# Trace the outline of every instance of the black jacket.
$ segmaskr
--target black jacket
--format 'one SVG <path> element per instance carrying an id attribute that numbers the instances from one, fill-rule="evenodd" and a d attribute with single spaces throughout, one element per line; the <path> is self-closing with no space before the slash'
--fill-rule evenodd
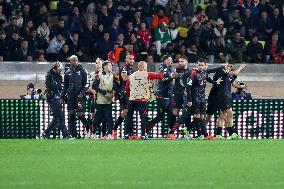
<path id="1" fill-rule="evenodd" d="M 66 93 L 68 98 L 77 98 L 80 93 L 84 95 L 85 95 L 85 91 L 86 89 L 85 87 L 87 83 L 87 72 L 80 64 L 75 68 L 70 67 L 65 73 L 64 76 L 64 85 L 63 90 L 60 97 L 61 99 L 65 98 Z"/>
<path id="2" fill-rule="evenodd" d="M 157 88 L 155 94 L 157 97 L 164 98 L 171 98 L 173 93 L 173 86 L 174 86 L 173 82 L 173 78 L 171 76 L 172 72 L 173 72 L 171 67 L 166 66 L 164 63 L 162 63 L 159 70 L 163 73 L 163 79 L 158 81 L 157 86 Z"/>
<path id="3" fill-rule="evenodd" d="M 45 90 L 47 101 L 55 100 L 59 100 L 62 89 L 62 76 L 59 74 L 54 72 L 53 69 L 52 69 L 47 72 L 45 82 L 46 88 L 46 92 Z"/>
<path id="4" fill-rule="evenodd" d="M 179 77 L 176 78 L 175 81 L 173 88 L 173 94 L 177 96 L 183 96 L 184 94 L 185 87 L 184 86 L 181 81 L 181 76 L 188 71 L 189 71 L 189 70 L 185 68 L 178 65 L 176 68 L 176 72 L 178 73 Z"/>

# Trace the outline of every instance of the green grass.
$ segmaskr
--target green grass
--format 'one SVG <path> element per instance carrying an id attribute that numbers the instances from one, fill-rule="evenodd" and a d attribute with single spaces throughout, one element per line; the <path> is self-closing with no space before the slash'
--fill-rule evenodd
<path id="1" fill-rule="evenodd" d="M 47 189 L 84 189 L 89 188 L 96 189 L 103 188 L 128 189 L 143 188 L 152 189 L 183 188 L 238 189 L 242 188 L 261 189 L 284 188 L 284 140 L 251 140 L 229 141 L 176 141 L 162 140 L 140 141 L 101 141 L 79 140 L 72 141 L 62 140 L 0 140 L 0 189 L 20 188 L 25 189 L 36 189 L 40 188 Z"/>

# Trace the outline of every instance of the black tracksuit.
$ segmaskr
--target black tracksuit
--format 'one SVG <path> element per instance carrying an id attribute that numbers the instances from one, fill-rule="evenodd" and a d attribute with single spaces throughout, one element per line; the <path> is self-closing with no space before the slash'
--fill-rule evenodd
<path id="1" fill-rule="evenodd" d="M 69 135 L 65 126 L 65 123 L 64 114 L 62 110 L 62 106 L 60 102 L 60 94 L 62 90 L 62 77 L 59 73 L 55 73 L 52 68 L 51 70 L 47 72 L 45 83 L 46 87 L 46 95 L 47 101 L 50 106 L 51 110 L 53 113 L 53 118 L 52 120 L 45 131 L 44 130 L 45 135 L 49 136 L 51 131 L 55 128 L 56 124 L 58 127 L 62 132 L 63 137 L 67 137 Z"/>
<path id="2" fill-rule="evenodd" d="M 85 103 L 85 93 L 86 89 L 85 87 L 87 83 L 87 71 L 80 64 L 75 68 L 71 66 L 65 73 L 64 78 L 64 85 L 63 90 L 60 96 L 61 99 L 64 99 L 66 95 L 67 97 L 67 107 L 69 115 L 69 126 L 70 134 L 74 137 L 79 137 L 77 132 L 76 125 L 76 112 L 83 112 Z M 87 121 L 85 117 L 83 116 L 79 116 L 78 119 L 81 120 L 84 126 L 87 127 Z M 79 97 L 79 95 L 83 95 L 83 97 Z"/>

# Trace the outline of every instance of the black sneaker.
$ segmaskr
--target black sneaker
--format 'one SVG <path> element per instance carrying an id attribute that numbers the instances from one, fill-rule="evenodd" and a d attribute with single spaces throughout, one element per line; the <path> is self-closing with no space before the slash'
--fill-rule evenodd
<path id="1" fill-rule="evenodd" d="M 48 135 L 44 132 L 43 131 L 41 138 L 42 139 L 50 139 L 50 136 Z"/>

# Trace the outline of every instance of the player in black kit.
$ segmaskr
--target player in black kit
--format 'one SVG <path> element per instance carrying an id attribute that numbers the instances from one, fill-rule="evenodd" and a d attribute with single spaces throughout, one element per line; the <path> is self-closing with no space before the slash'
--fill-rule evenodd
<path id="1" fill-rule="evenodd" d="M 205 137 L 207 139 L 211 139 L 207 134 L 205 117 L 206 107 L 205 95 L 206 81 L 211 83 L 214 85 L 218 85 L 222 82 L 221 78 L 216 81 L 213 80 L 209 77 L 208 77 L 206 60 L 202 59 L 199 59 L 197 63 L 198 67 L 190 72 L 185 73 L 182 77 L 183 82 L 186 87 L 187 97 L 189 102 L 188 105 L 191 106 L 192 104 L 192 108 L 191 108 L 193 116 L 193 120 L 192 125 L 196 128 L 198 137 L 202 139 Z"/>
<path id="2" fill-rule="evenodd" d="M 226 128 L 226 129 L 229 134 L 231 139 L 236 139 L 240 138 L 238 134 L 234 131 L 233 124 L 233 117 L 232 104 L 231 85 L 235 83 L 234 82 L 237 76 L 246 66 L 245 64 L 240 65 L 240 66 L 237 70 L 233 70 L 234 65 L 232 64 L 226 64 L 224 67 L 217 72 L 215 73 L 219 75 L 216 77 L 221 77 L 223 81 L 220 85 L 216 97 L 217 95 L 218 108 L 220 108 L 220 114 L 219 118 L 217 122 L 217 126 L 216 137 L 222 139 L 222 128 L 225 124 Z"/>

